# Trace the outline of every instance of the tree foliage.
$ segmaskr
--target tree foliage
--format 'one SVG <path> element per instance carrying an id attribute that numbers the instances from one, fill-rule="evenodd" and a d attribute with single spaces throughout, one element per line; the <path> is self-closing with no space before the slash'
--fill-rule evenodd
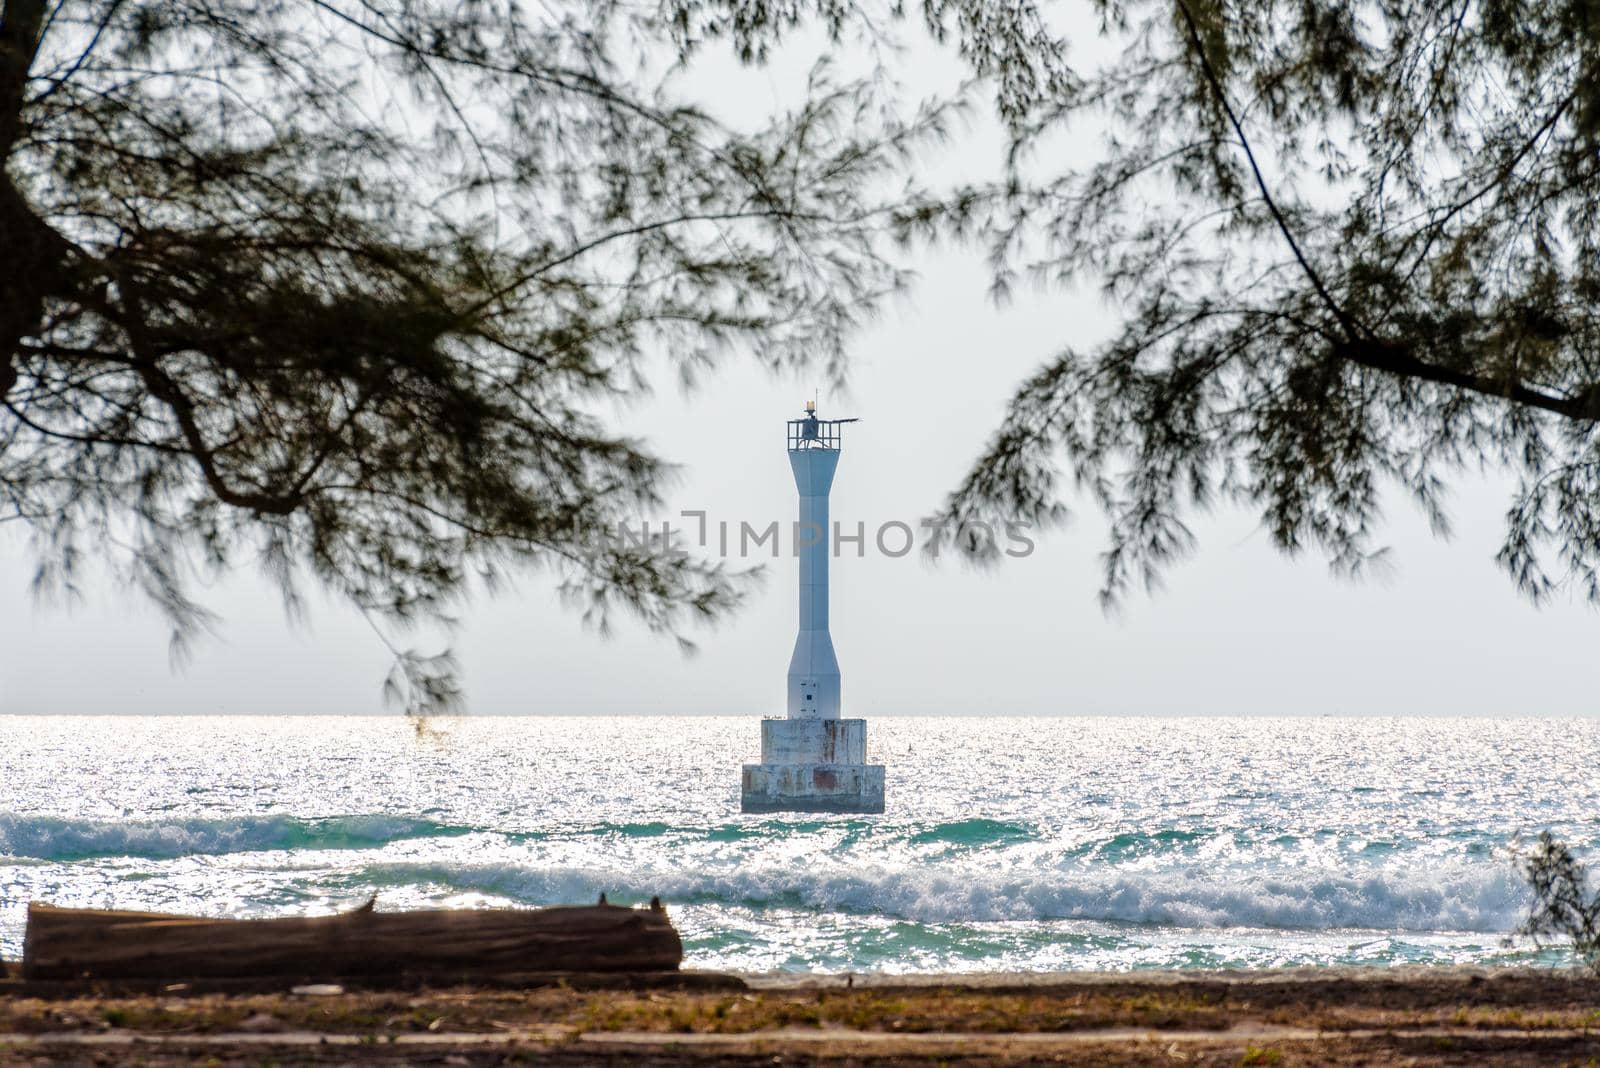
<path id="1" fill-rule="evenodd" d="M 923 109 L 903 121 L 879 107 L 874 79 L 835 80 L 820 66 L 794 109 L 747 128 L 727 124 L 686 96 L 684 62 L 718 28 L 690 13 L 622 3 L 520 3 L 335 0 L 2 0 L 0 41 L 0 517 L 29 527 L 43 589 L 70 589 L 86 552 L 98 554 L 163 607 L 179 645 L 208 620 L 192 581 L 256 560 L 296 604 L 307 575 L 346 597 L 379 624 L 444 619 L 475 575 L 492 581 L 511 562 L 554 568 L 565 593 L 602 627 L 619 607 L 672 634 L 736 605 L 747 577 L 665 546 L 609 537 L 658 501 L 671 466 L 603 419 L 607 407 L 645 391 L 647 361 L 659 358 L 688 381 L 736 344 L 769 365 L 839 366 L 850 334 L 908 275 L 886 255 L 892 211 L 917 193 L 891 180 L 912 148 L 942 132 L 943 112 Z M 445 706 L 457 699 L 451 661 L 399 649 L 389 693 L 414 711 Z"/>
<path id="2" fill-rule="evenodd" d="M 1382 556 L 1375 539 L 1385 487 L 1399 487 L 1446 533 L 1445 489 L 1452 475 L 1481 468 L 1509 472 L 1519 480 L 1498 562 L 1536 600 L 1567 586 L 1600 602 L 1600 10 L 1589 0 L 1370 0 L 1098 0 L 1099 36 L 1060 56 L 1068 74 L 1028 101 L 1013 126 L 1010 175 L 998 188 L 975 190 L 930 224 L 987 241 L 1000 293 L 1021 279 L 1099 284 L 1122 317 L 1118 331 L 1099 346 L 1068 345 L 1019 389 L 1001 428 L 947 506 L 949 525 L 995 513 L 1058 522 L 1075 490 L 1104 510 L 1110 531 L 1102 597 L 1112 602 L 1193 548 L 1188 516 L 1222 502 L 1254 510 L 1282 550 L 1318 549 L 1343 573 L 1359 573 Z M 981 556 L 995 548 L 979 539 L 967 547 Z M 1036 55 L 997 60 L 1038 65 Z"/>

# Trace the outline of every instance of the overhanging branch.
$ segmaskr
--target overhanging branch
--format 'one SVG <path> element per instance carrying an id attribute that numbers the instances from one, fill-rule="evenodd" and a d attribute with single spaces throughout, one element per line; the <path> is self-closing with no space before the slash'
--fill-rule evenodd
<path id="1" fill-rule="evenodd" d="M 174 380 L 153 361 L 135 361 L 135 368 L 155 398 L 163 402 L 172 413 L 189 450 L 199 466 L 207 484 L 218 499 L 225 503 L 266 515 L 286 515 L 296 511 L 302 499 L 295 494 L 283 495 L 238 490 L 229 484 L 218 469 L 214 452 L 207 444 L 196 419 L 194 405 Z"/>
<path id="2" fill-rule="evenodd" d="M 1520 382 L 1500 382 L 1471 373 L 1428 363 L 1414 357 L 1405 346 L 1379 339 L 1367 338 L 1335 342 L 1331 350 L 1334 357 L 1362 366 L 1402 376 L 1451 386 L 1478 394 L 1507 400 L 1575 420 L 1593 421 L 1600 417 L 1600 386 L 1592 386 L 1572 396 L 1556 396 L 1533 389 Z"/>
<path id="3" fill-rule="evenodd" d="M 1244 153 L 1259 192 L 1281 236 L 1324 307 L 1338 321 L 1346 336 L 1333 344 L 1331 352 L 1338 359 L 1401 376 L 1437 383 L 1543 410 L 1574 420 L 1595 421 L 1600 418 L 1600 382 L 1569 396 L 1547 394 L 1519 382 L 1499 381 L 1469 372 L 1434 365 L 1417 358 L 1406 346 L 1377 337 L 1336 299 L 1302 248 L 1267 184 L 1241 122 L 1210 59 L 1187 0 L 1175 0 L 1209 89 L 1233 130 Z M 1550 130 L 1571 101 L 1569 96 L 1505 167 L 1508 175 L 1535 142 Z"/>
<path id="4" fill-rule="evenodd" d="M 1335 298 L 1301 248 L 1286 218 L 1280 209 L 1265 180 L 1240 120 L 1228 99 L 1225 89 L 1206 51 L 1196 23 L 1186 0 L 1177 0 L 1190 40 L 1210 89 L 1232 128 L 1246 157 L 1258 190 L 1279 231 L 1305 276 L 1329 311 L 1352 338 L 1368 333 Z"/>

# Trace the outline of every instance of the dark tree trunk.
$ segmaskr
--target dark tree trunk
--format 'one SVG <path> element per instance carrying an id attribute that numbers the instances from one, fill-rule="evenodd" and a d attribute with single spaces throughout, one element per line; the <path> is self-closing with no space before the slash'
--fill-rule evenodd
<path id="1" fill-rule="evenodd" d="M 4 174 L 0 172 L 0 247 L 5 253 L 0 259 L 0 400 L 4 399 L 15 382 L 16 370 L 13 362 L 22 339 L 36 335 L 43 325 L 46 298 L 52 291 L 59 292 L 66 268 L 60 237 L 37 217 Z"/>
<path id="2" fill-rule="evenodd" d="M 5 0 L 0 7 L 0 249 L 6 253 L 0 264 L 0 401 L 7 396 L 17 377 L 14 360 L 19 340 L 37 332 L 42 319 L 44 297 L 63 268 L 55 237 L 32 212 L 7 172 L 11 152 L 23 130 L 23 108 L 29 71 L 39 50 L 46 0 Z"/>
<path id="3" fill-rule="evenodd" d="M 46 0 L 5 0 L 0 9 L 0 165 L 6 160 L 22 129 L 22 108 L 28 76 L 40 44 Z"/>

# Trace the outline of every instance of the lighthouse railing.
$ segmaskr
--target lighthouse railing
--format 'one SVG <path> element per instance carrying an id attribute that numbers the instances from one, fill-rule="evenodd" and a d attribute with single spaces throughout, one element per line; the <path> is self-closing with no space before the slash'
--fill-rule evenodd
<path id="1" fill-rule="evenodd" d="M 829 420 L 798 419 L 787 421 L 787 446 L 790 451 L 812 448 L 837 449 L 842 446 L 842 427 L 844 423 L 858 421 L 855 419 Z"/>

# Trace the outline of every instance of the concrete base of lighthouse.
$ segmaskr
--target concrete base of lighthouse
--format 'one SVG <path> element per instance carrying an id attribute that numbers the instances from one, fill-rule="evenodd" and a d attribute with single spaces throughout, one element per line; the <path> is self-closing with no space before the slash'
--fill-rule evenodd
<path id="1" fill-rule="evenodd" d="M 883 813 L 885 795 L 885 766 L 865 763 L 865 719 L 788 718 L 762 720 L 762 763 L 743 766 L 740 810 L 747 813 L 794 812 L 833 813 Z"/>

